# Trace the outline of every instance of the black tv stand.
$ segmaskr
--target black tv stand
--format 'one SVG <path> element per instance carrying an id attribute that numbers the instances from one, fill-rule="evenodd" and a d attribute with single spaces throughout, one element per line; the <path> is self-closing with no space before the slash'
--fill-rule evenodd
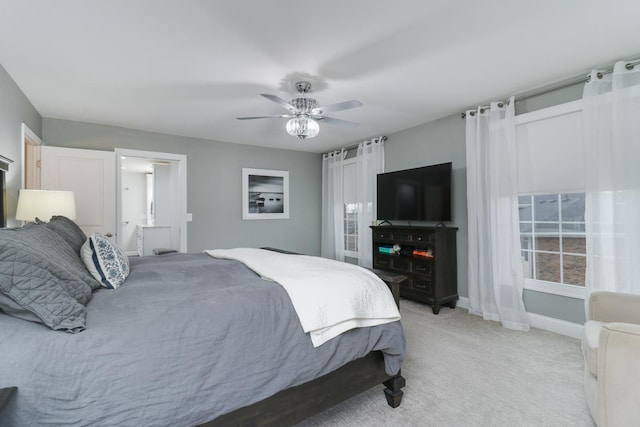
<path id="1" fill-rule="evenodd" d="M 431 304 L 433 314 L 438 314 L 441 306 L 446 305 L 454 309 L 458 299 L 457 288 L 456 227 L 436 226 L 388 226 L 371 226 L 373 236 L 373 267 L 382 270 L 402 274 L 408 277 L 400 285 L 400 296 Z M 396 252 L 391 249 L 396 244 L 400 246 L 400 250 Z"/>

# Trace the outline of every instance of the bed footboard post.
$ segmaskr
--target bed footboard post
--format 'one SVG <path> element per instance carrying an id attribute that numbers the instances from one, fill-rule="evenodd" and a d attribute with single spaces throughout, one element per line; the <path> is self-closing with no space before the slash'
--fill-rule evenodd
<path id="1" fill-rule="evenodd" d="M 404 393 L 401 389 L 406 385 L 406 381 L 400 372 L 387 381 L 383 382 L 383 385 L 386 387 L 384 391 L 385 395 L 388 405 L 394 408 L 398 407 L 401 403 L 402 398 Z"/>

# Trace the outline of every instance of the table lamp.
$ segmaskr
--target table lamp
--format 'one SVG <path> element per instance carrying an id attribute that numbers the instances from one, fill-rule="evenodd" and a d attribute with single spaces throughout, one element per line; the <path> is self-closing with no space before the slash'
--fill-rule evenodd
<path id="1" fill-rule="evenodd" d="M 34 222 L 37 220 L 48 221 L 51 217 L 57 215 L 64 216 L 70 219 L 76 219 L 76 211 L 74 195 L 72 191 L 35 190 L 21 189 L 19 193 L 16 215 L 16 220 Z"/>

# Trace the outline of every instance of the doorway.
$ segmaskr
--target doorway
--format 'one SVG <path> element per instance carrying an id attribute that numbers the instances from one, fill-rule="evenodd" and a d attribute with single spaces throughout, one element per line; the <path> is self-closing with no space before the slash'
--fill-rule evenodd
<path id="1" fill-rule="evenodd" d="M 44 142 L 24 123 L 21 124 L 22 143 L 22 164 L 21 189 L 41 189 L 40 163 L 41 157 L 40 149 Z"/>
<path id="2" fill-rule="evenodd" d="M 116 148 L 116 191 L 117 243 L 129 255 L 151 255 L 153 249 L 171 249 L 181 252 L 187 252 L 186 155 L 123 149 Z"/>

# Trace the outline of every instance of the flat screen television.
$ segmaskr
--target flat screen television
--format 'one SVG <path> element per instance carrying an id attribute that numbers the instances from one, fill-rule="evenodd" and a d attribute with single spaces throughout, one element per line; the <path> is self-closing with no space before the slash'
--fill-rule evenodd
<path id="1" fill-rule="evenodd" d="M 452 162 L 380 174 L 377 175 L 377 220 L 383 220 L 429 221 L 436 222 L 451 221 L 451 188 Z"/>

